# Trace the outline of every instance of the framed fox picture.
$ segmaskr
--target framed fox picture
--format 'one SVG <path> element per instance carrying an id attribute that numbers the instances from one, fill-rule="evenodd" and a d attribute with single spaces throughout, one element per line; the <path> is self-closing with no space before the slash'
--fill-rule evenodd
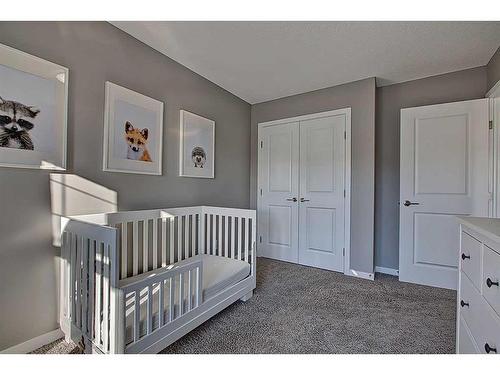
<path id="1" fill-rule="evenodd" d="M 104 131 L 103 170 L 113 172 L 160 175 L 162 174 L 162 149 L 163 127 L 163 103 L 157 100 L 138 93 L 110 82 L 106 82 Z"/>
<path id="2" fill-rule="evenodd" d="M 214 178 L 215 152 L 215 122 L 209 119 L 181 109 L 180 114 L 180 158 L 179 175 L 183 177 Z"/>
<path id="3" fill-rule="evenodd" d="M 0 45 L 0 167 L 7 167 L 62 170 L 66 169 L 67 108 L 68 88 L 68 69 L 64 67 L 4 45 Z"/>

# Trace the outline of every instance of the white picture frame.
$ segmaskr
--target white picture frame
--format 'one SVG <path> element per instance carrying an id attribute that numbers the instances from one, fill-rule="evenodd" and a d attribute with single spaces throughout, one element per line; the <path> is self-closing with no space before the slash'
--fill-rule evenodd
<path id="1" fill-rule="evenodd" d="M 215 178 L 215 121 L 203 117 L 185 110 L 180 110 L 180 134 L 179 157 L 179 176 L 183 177 L 202 178 Z"/>
<path id="2" fill-rule="evenodd" d="M 0 161 L 0 167 L 58 170 L 62 171 L 67 169 L 67 118 L 69 69 L 59 65 L 10 47 L 0 44 L 0 117 Z M 15 109 L 16 115 L 13 115 Z"/>
<path id="3" fill-rule="evenodd" d="M 103 171 L 125 173 L 157 175 L 162 175 L 163 141 L 163 115 L 164 103 L 108 81 L 105 84 L 105 100 L 103 154 Z"/>

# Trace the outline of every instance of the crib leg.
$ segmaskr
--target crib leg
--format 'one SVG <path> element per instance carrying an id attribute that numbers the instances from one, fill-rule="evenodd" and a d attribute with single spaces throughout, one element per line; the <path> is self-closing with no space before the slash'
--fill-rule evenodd
<path id="1" fill-rule="evenodd" d="M 239 299 L 241 300 L 239 301 L 245 302 L 249 300 L 253 295 L 253 291 L 251 291 L 245 295 Z"/>

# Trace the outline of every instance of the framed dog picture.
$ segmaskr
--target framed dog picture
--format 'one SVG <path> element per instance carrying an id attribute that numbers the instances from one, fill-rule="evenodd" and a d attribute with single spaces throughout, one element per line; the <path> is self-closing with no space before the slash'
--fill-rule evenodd
<path id="1" fill-rule="evenodd" d="M 0 45 L 0 167 L 9 167 L 43 169 L 62 170 L 66 169 L 67 108 L 68 88 L 68 69 L 64 67 L 4 45 Z"/>
<path id="2" fill-rule="evenodd" d="M 201 116 L 182 110 L 180 112 L 180 176 L 187 177 L 210 178 L 214 178 L 215 152 L 215 122 Z"/>
<path id="3" fill-rule="evenodd" d="M 143 174 L 162 175 L 163 106 L 162 102 L 109 82 L 105 83 L 106 92 L 105 103 L 103 167 L 103 171 Z"/>

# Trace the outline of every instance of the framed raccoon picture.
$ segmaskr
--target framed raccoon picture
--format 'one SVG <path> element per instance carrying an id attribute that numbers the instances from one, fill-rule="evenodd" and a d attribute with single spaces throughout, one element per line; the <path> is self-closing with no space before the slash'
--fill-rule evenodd
<path id="1" fill-rule="evenodd" d="M 67 107 L 69 69 L 4 45 L 0 45 L 0 167 L 9 167 L 60 170 L 66 170 Z"/>
<path id="2" fill-rule="evenodd" d="M 109 82 L 105 83 L 105 109 L 103 155 L 103 171 L 128 173 L 162 175 L 163 107 L 163 103 L 157 100 Z"/>
<path id="3" fill-rule="evenodd" d="M 185 177 L 214 178 L 215 152 L 215 122 L 206 118 L 184 110 L 180 110 L 180 170 L 179 175 Z"/>

